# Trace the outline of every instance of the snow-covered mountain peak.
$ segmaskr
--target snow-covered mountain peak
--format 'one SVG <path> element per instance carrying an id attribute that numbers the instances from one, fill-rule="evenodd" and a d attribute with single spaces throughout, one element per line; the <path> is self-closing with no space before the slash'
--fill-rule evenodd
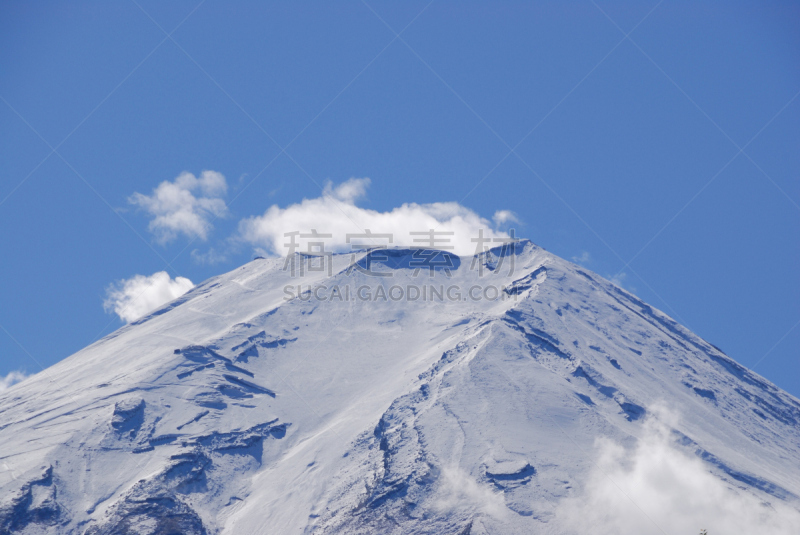
<path id="1" fill-rule="evenodd" d="M 467 258 L 425 249 L 376 249 L 329 255 L 294 255 L 287 259 L 259 259 L 200 284 L 185 295 L 0 395 L 0 466 L 7 467 L 0 480 L 6 501 L 0 504 L 0 533 L 532 533 L 568 533 L 575 527 L 558 511 L 587 488 L 596 467 L 594 440 L 603 436 L 629 448 L 644 436 L 658 402 L 681 416 L 667 426 L 670 446 L 699 461 L 715 480 L 774 506 L 797 507 L 800 502 L 800 402 L 740 365 L 660 312 L 594 274 L 525 241 Z"/>

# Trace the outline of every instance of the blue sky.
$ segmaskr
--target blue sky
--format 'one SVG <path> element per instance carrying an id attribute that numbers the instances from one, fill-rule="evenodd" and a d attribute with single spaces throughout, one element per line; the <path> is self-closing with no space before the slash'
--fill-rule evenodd
<path id="1" fill-rule="evenodd" d="M 122 324 L 102 307 L 110 283 L 162 271 L 198 282 L 250 260 L 255 247 L 231 242 L 241 220 L 321 195 L 325 183 L 367 177 L 372 181 L 357 206 L 385 213 L 405 203 L 455 202 L 489 220 L 498 209 L 516 213 L 518 234 L 621 284 L 794 395 L 800 397 L 800 179 L 800 5 L 792 2 L 448 2 L 226 3 L 218 2 L 134 2 L 29 3 L 3 2 L 0 37 L 0 376 L 16 370 L 33 373 L 66 357 Z M 179 233 L 166 242 L 149 224 L 153 216 L 129 200 L 136 192 L 151 197 L 155 188 L 187 171 L 198 177 L 207 169 L 225 176 L 224 206 L 203 236 Z"/>

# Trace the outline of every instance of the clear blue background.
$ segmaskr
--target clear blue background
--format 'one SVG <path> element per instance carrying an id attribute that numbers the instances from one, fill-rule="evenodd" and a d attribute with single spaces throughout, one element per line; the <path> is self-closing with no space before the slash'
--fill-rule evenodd
<path id="1" fill-rule="evenodd" d="M 106 286 L 115 280 L 166 269 L 196 282 L 249 261 L 252 252 L 244 249 L 218 266 L 194 263 L 190 250 L 221 246 L 241 218 L 319 195 L 319 183 L 367 176 L 373 180 L 365 207 L 385 211 L 406 202 L 458 201 L 488 218 L 498 209 L 512 209 L 523 220 L 519 233 L 566 259 L 590 253 L 589 268 L 607 277 L 625 268 L 625 285 L 743 363 L 755 370 L 800 397 L 800 179 L 800 81 L 800 10 L 798 2 L 592 1 L 558 2 L 284 2 L 278 3 L 142 2 L 1 2 L 0 7 L 0 166 L 0 375 L 20 368 L 32 373 L 67 356 L 121 325 L 101 308 Z M 228 177 L 231 218 L 218 222 L 208 243 L 157 245 L 147 231 L 147 218 L 126 203 L 133 191 L 148 194 L 159 182 L 208 168 Z"/>

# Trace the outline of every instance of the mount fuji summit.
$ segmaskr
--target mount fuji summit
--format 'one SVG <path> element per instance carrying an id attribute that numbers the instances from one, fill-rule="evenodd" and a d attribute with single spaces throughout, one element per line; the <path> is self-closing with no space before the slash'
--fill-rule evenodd
<path id="1" fill-rule="evenodd" d="M 405 249 L 381 249 L 319 257 L 260 258 L 200 284 L 181 297 L 0 394 L 0 534 L 503 534 L 644 533 L 729 535 L 733 533 L 800 533 L 800 401 L 741 365 L 663 313 L 597 275 L 523 240 L 473 256 Z"/>

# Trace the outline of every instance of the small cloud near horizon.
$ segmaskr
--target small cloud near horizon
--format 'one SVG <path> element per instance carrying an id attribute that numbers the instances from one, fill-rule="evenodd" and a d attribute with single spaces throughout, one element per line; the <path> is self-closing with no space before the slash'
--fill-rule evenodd
<path id="1" fill-rule="evenodd" d="M 298 251 L 308 251 L 312 242 L 323 242 L 326 252 L 341 252 L 357 247 L 386 246 L 426 247 L 431 245 L 428 239 L 430 229 L 443 234 L 435 234 L 435 247 L 449 250 L 459 255 L 475 255 L 478 243 L 471 240 L 481 235 L 488 240 L 483 245 L 490 248 L 502 245 L 500 241 L 509 237 L 507 233 L 496 229 L 500 224 L 519 221 L 511 211 L 501 210 L 494 214 L 495 225 L 457 202 L 441 202 L 425 204 L 407 203 L 385 212 L 358 207 L 355 202 L 364 197 L 370 184 L 370 178 L 352 178 L 334 187 L 329 181 L 320 197 L 302 200 L 285 208 L 273 205 L 262 215 L 240 220 L 237 240 L 274 255 L 282 256 L 288 253 L 286 233 L 295 232 L 307 235 L 297 237 Z M 373 234 L 389 234 L 392 238 L 354 238 L 354 234 L 364 234 L 368 230 Z M 310 237 L 312 230 L 327 237 Z M 426 233 L 412 235 L 411 231 Z"/>
<path id="2" fill-rule="evenodd" d="M 165 304 L 188 292 L 195 285 L 187 278 L 178 276 L 173 280 L 166 271 L 161 271 L 150 276 L 136 275 L 128 279 L 121 280 L 107 288 L 106 295 L 103 305 L 106 312 L 116 314 L 122 321 L 129 323 L 138 319 Z"/>

